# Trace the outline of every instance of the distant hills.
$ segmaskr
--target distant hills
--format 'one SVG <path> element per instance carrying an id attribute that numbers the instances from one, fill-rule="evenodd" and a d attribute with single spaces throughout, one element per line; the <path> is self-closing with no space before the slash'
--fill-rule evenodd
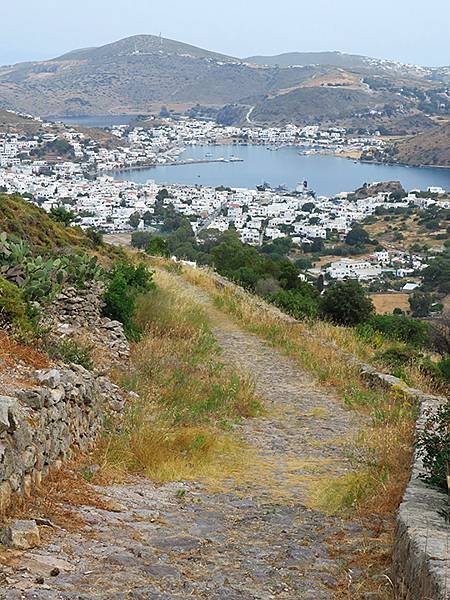
<path id="1" fill-rule="evenodd" d="M 245 61 L 252 64 L 263 65 L 276 66 L 284 68 L 295 66 L 301 66 L 316 65 L 336 67 L 346 69 L 376 67 L 394 69 L 398 68 L 401 64 L 390 61 L 370 58 L 360 55 L 347 54 L 341 52 L 336 51 L 332 52 L 293 52 L 270 56 L 254 56 L 246 58 Z M 417 67 L 408 67 L 413 71 L 417 71 Z M 409 68 L 405 65 L 401 65 L 402 69 Z"/>
<path id="2" fill-rule="evenodd" d="M 450 122 L 442 126 L 425 133 L 420 134 L 402 141 L 396 144 L 394 157 L 396 161 L 406 164 L 413 165 L 425 165 L 430 166 L 434 165 L 450 167 Z"/>
<path id="3" fill-rule="evenodd" d="M 214 52 L 172 40 L 150 35 L 138 35 L 99 47 L 74 50 L 52 60 L 22 63 L 0 67 L 0 107 L 43 116 L 66 116 L 158 113 L 163 105 L 176 114 L 190 110 L 228 124 L 245 124 L 259 125 L 283 123 L 341 125 L 354 132 L 378 131 L 387 135 L 411 135 L 433 129 L 435 117 L 450 117 L 450 98 L 448 91 L 450 68 L 444 67 L 437 69 L 404 65 L 395 62 L 336 52 L 305 53 L 297 52 L 272 56 L 255 56 L 242 59 Z"/>

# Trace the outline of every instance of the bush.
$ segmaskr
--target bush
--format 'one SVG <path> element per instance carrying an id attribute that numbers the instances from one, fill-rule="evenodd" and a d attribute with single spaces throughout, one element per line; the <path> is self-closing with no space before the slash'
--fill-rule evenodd
<path id="1" fill-rule="evenodd" d="M 153 236 L 149 241 L 145 249 L 147 253 L 151 255 L 158 256 L 168 257 L 170 253 L 168 247 L 168 243 L 166 239 L 160 236 Z"/>
<path id="2" fill-rule="evenodd" d="M 422 348 L 428 346 L 430 342 L 429 333 L 429 324 L 403 315 L 374 315 L 368 320 L 368 325 L 375 331 L 382 333 L 385 338 L 406 343 L 418 348 Z"/>
<path id="3" fill-rule="evenodd" d="M 438 368 L 445 380 L 449 383 L 450 383 L 450 356 L 448 356 L 448 357 L 438 363 L 437 364 Z"/>
<path id="4" fill-rule="evenodd" d="M 433 304 L 433 298 L 432 294 L 425 292 L 414 292 L 409 298 L 409 302 L 412 316 L 417 317 L 426 317 L 430 314 L 431 308 Z"/>
<path id="5" fill-rule="evenodd" d="M 419 455 L 422 459 L 425 472 L 419 476 L 427 483 L 444 491 L 447 491 L 447 478 L 450 462 L 450 402 L 447 402 L 440 406 L 434 414 L 430 414 L 425 422 L 423 430 L 419 437 L 417 448 Z"/>
<path id="6" fill-rule="evenodd" d="M 139 294 L 143 294 L 154 288 L 154 284 L 152 280 L 152 274 L 142 262 L 137 267 L 129 263 L 121 262 L 115 265 L 109 275 L 109 283 L 104 295 L 104 315 L 114 320 L 120 321 L 124 326 L 124 330 L 127 336 L 132 339 L 139 339 L 139 333 L 133 321 L 133 317 L 136 305 L 136 299 Z"/>
<path id="7" fill-rule="evenodd" d="M 31 326 L 31 322 L 28 315 L 26 303 L 24 301 L 20 289 L 12 283 L 6 280 L 4 277 L 0 276 L 0 322 L 2 326 L 11 326 L 19 329 L 20 330 L 28 330 Z"/>
<path id="8" fill-rule="evenodd" d="M 131 246 L 135 248 L 145 249 L 149 242 L 152 237 L 151 233 L 147 231 L 138 231 L 132 233 L 131 238 Z"/>
<path id="9" fill-rule="evenodd" d="M 325 291 L 320 304 L 320 309 L 323 317 L 330 320 L 335 323 L 347 326 L 354 326 L 368 321 L 374 310 L 372 301 L 366 294 L 363 288 L 357 281 L 350 280 L 337 283 Z"/>
<path id="10" fill-rule="evenodd" d="M 292 290 L 282 290 L 268 295 L 268 300 L 282 310 L 295 318 L 301 319 L 307 317 L 316 317 L 319 311 L 318 304 L 319 293 L 311 286 L 307 284 L 310 290 L 306 289 Z"/>
<path id="11" fill-rule="evenodd" d="M 124 326 L 124 330 L 127 336 L 132 338 L 137 336 L 137 333 L 132 322 L 132 318 L 135 310 L 135 295 L 133 290 L 129 287 L 123 274 L 117 271 L 113 276 L 104 296 L 105 305 L 103 310 L 104 315 L 114 320 L 120 321 Z"/>
<path id="12" fill-rule="evenodd" d="M 69 226 L 75 218 L 75 213 L 67 210 L 63 207 L 55 207 L 50 210 L 49 216 L 55 221 L 64 225 Z"/>
<path id="13" fill-rule="evenodd" d="M 401 346 L 393 346 L 384 351 L 375 354 L 374 359 L 391 369 L 400 369 L 411 364 L 419 359 L 421 355 L 417 351 L 412 348 Z"/>
<path id="14" fill-rule="evenodd" d="M 90 227 L 85 230 L 86 235 L 92 243 L 93 247 L 96 248 L 101 247 L 103 244 L 103 236 L 102 232 L 98 231 L 95 229 L 91 227 Z"/>
<path id="15" fill-rule="evenodd" d="M 48 341 L 44 343 L 44 348 L 50 358 L 61 361 L 68 364 L 73 363 L 78 364 L 87 369 L 92 369 L 93 363 L 91 358 L 92 348 L 90 347 L 82 347 L 74 340 L 69 338 L 59 341 Z"/>

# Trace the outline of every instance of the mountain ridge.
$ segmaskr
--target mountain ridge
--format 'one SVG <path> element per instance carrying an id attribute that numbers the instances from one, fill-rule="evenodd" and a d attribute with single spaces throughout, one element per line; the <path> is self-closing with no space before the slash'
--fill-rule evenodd
<path id="1" fill-rule="evenodd" d="M 282 56 L 305 63 L 280 66 L 248 63 L 248 59 L 237 58 L 158 36 L 140 34 L 97 47 L 74 50 L 53 59 L 0 67 L 0 107 L 46 117 L 121 114 L 156 114 L 164 105 L 181 114 L 197 104 L 218 109 L 231 105 L 239 107 L 231 124 L 243 124 L 248 110 L 254 107 L 255 124 L 275 124 L 281 122 L 293 122 L 299 124 L 334 124 L 343 126 L 351 121 L 351 129 L 374 131 L 380 126 L 395 134 L 414 134 L 427 127 L 426 115 L 450 112 L 450 100 L 444 80 L 449 73 L 445 67 L 435 70 L 337 52 L 313 53 L 288 53 Z M 309 64 L 318 59 L 327 64 Z M 402 123 L 401 129 L 396 126 L 397 121 Z"/>

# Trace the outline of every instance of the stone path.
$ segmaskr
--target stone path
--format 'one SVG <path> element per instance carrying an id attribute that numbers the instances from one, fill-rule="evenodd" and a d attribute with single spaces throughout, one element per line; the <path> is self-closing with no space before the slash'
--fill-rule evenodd
<path id="1" fill-rule="evenodd" d="M 234 364 L 255 378 L 257 390 L 267 409 L 266 416 L 248 420 L 240 428 L 244 436 L 256 449 L 262 465 L 248 481 L 228 481 L 216 489 L 204 483 L 174 483 L 157 486 L 144 479 L 133 479 L 126 485 L 98 489 L 115 502 L 114 511 L 90 507 L 80 509 L 87 526 L 74 534 L 60 530 L 43 547 L 24 553 L 8 553 L 8 566 L 0 578 L 0 597 L 5 600 L 34 599 L 50 600 L 131 599 L 165 600 L 193 598 L 214 600 L 325 599 L 334 598 L 336 580 L 342 573 L 342 566 L 330 553 L 330 540 L 343 538 L 356 550 L 365 533 L 360 524 L 329 517 L 306 506 L 308 483 L 312 477 L 340 473 L 349 468 L 344 440 L 350 440 L 359 427 L 354 414 L 344 410 L 338 400 L 315 386 L 312 380 L 291 361 L 256 337 L 242 330 L 227 317 L 212 307 L 206 294 L 195 288 L 194 293 L 210 314 L 214 333 L 223 350 L 224 362 Z"/>

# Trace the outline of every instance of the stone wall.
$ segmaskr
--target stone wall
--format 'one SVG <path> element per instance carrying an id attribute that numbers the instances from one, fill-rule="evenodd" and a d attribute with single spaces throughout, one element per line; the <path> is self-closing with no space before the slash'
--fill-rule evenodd
<path id="1" fill-rule="evenodd" d="M 394 581 L 397 597 L 409 600 L 450 600 L 450 526 L 439 513 L 448 503 L 447 495 L 426 485 L 418 477 L 423 471 L 423 464 L 415 452 L 412 467 L 412 474 L 397 514 L 393 563 Z M 343 359 L 357 364 L 363 378 L 372 386 L 396 391 L 420 406 L 420 414 L 416 426 L 416 436 L 422 429 L 427 415 L 449 399 L 430 395 L 408 386 L 399 378 L 381 372 L 350 354 L 342 352 Z M 209 272 L 214 278 L 218 289 L 229 288 L 242 297 L 247 294 L 243 289 L 220 276 Z M 263 309 L 290 323 L 297 322 L 294 318 L 262 301 L 256 300 L 257 304 Z"/>
<path id="2" fill-rule="evenodd" d="M 113 366 L 125 366 L 129 356 L 129 345 L 120 322 L 111 320 L 102 315 L 103 301 L 103 287 L 101 282 L 94 281 L 81 290 L 72 287 L 64 289 L 45 309 L 44 324 L 48 326 L 51 335 L 54 339 L 71 338 L 93 347 L 96 369 L 106 372 Z"/>
<path id="3" fill-rule="evenodd" d="M 93 444 L 102 425 L 105 413 L 111 411 L 121 413 L 124 403 L 124 396 L 121 390 L 106 378 L 93 374 L 77 364 L 64 369 L 49 369 L 35 372 L 35 384 L 20 388 L 8 396 L 0 396 L 0 512 L 4 513 L 11 503 L 15 495 L 29 495 L 33 485 L 39 485 L 51 466 L 59 466 L 61 462 L 69 458 L 74 450 L 86 451 Z"/>
<path id="4" fill-rule="evenodd" d="M 15 495 L 26 496 L 30 494 L 32 487 L 38 485 L 51 467 L 58 467 L 77 450 L 86 451 L 95 443 L 106 414 L 115 414 L 119 419 L 128 395 L 106 376 L 110 368 L 120 365 L 126 368 L 129 352 L 129 344 L 124 334 L 122 324 L 102 316 L 102 285 L 96 281 L 81 290 L 70 288 L 66 289 L 48 306 L 43 309 L 42 323 L 47 330 L 49 338 L 58 342 L 68 337 L 90 345 L 99 356 L 93 372 L 75 364 L 66 365 L 60 362 L 53 368 L 26 373 L 28 377 L 15 379 L 12 384 L 2 384 L 0 392 L 0 513 L 4 513 L 12 503 Z"/>

